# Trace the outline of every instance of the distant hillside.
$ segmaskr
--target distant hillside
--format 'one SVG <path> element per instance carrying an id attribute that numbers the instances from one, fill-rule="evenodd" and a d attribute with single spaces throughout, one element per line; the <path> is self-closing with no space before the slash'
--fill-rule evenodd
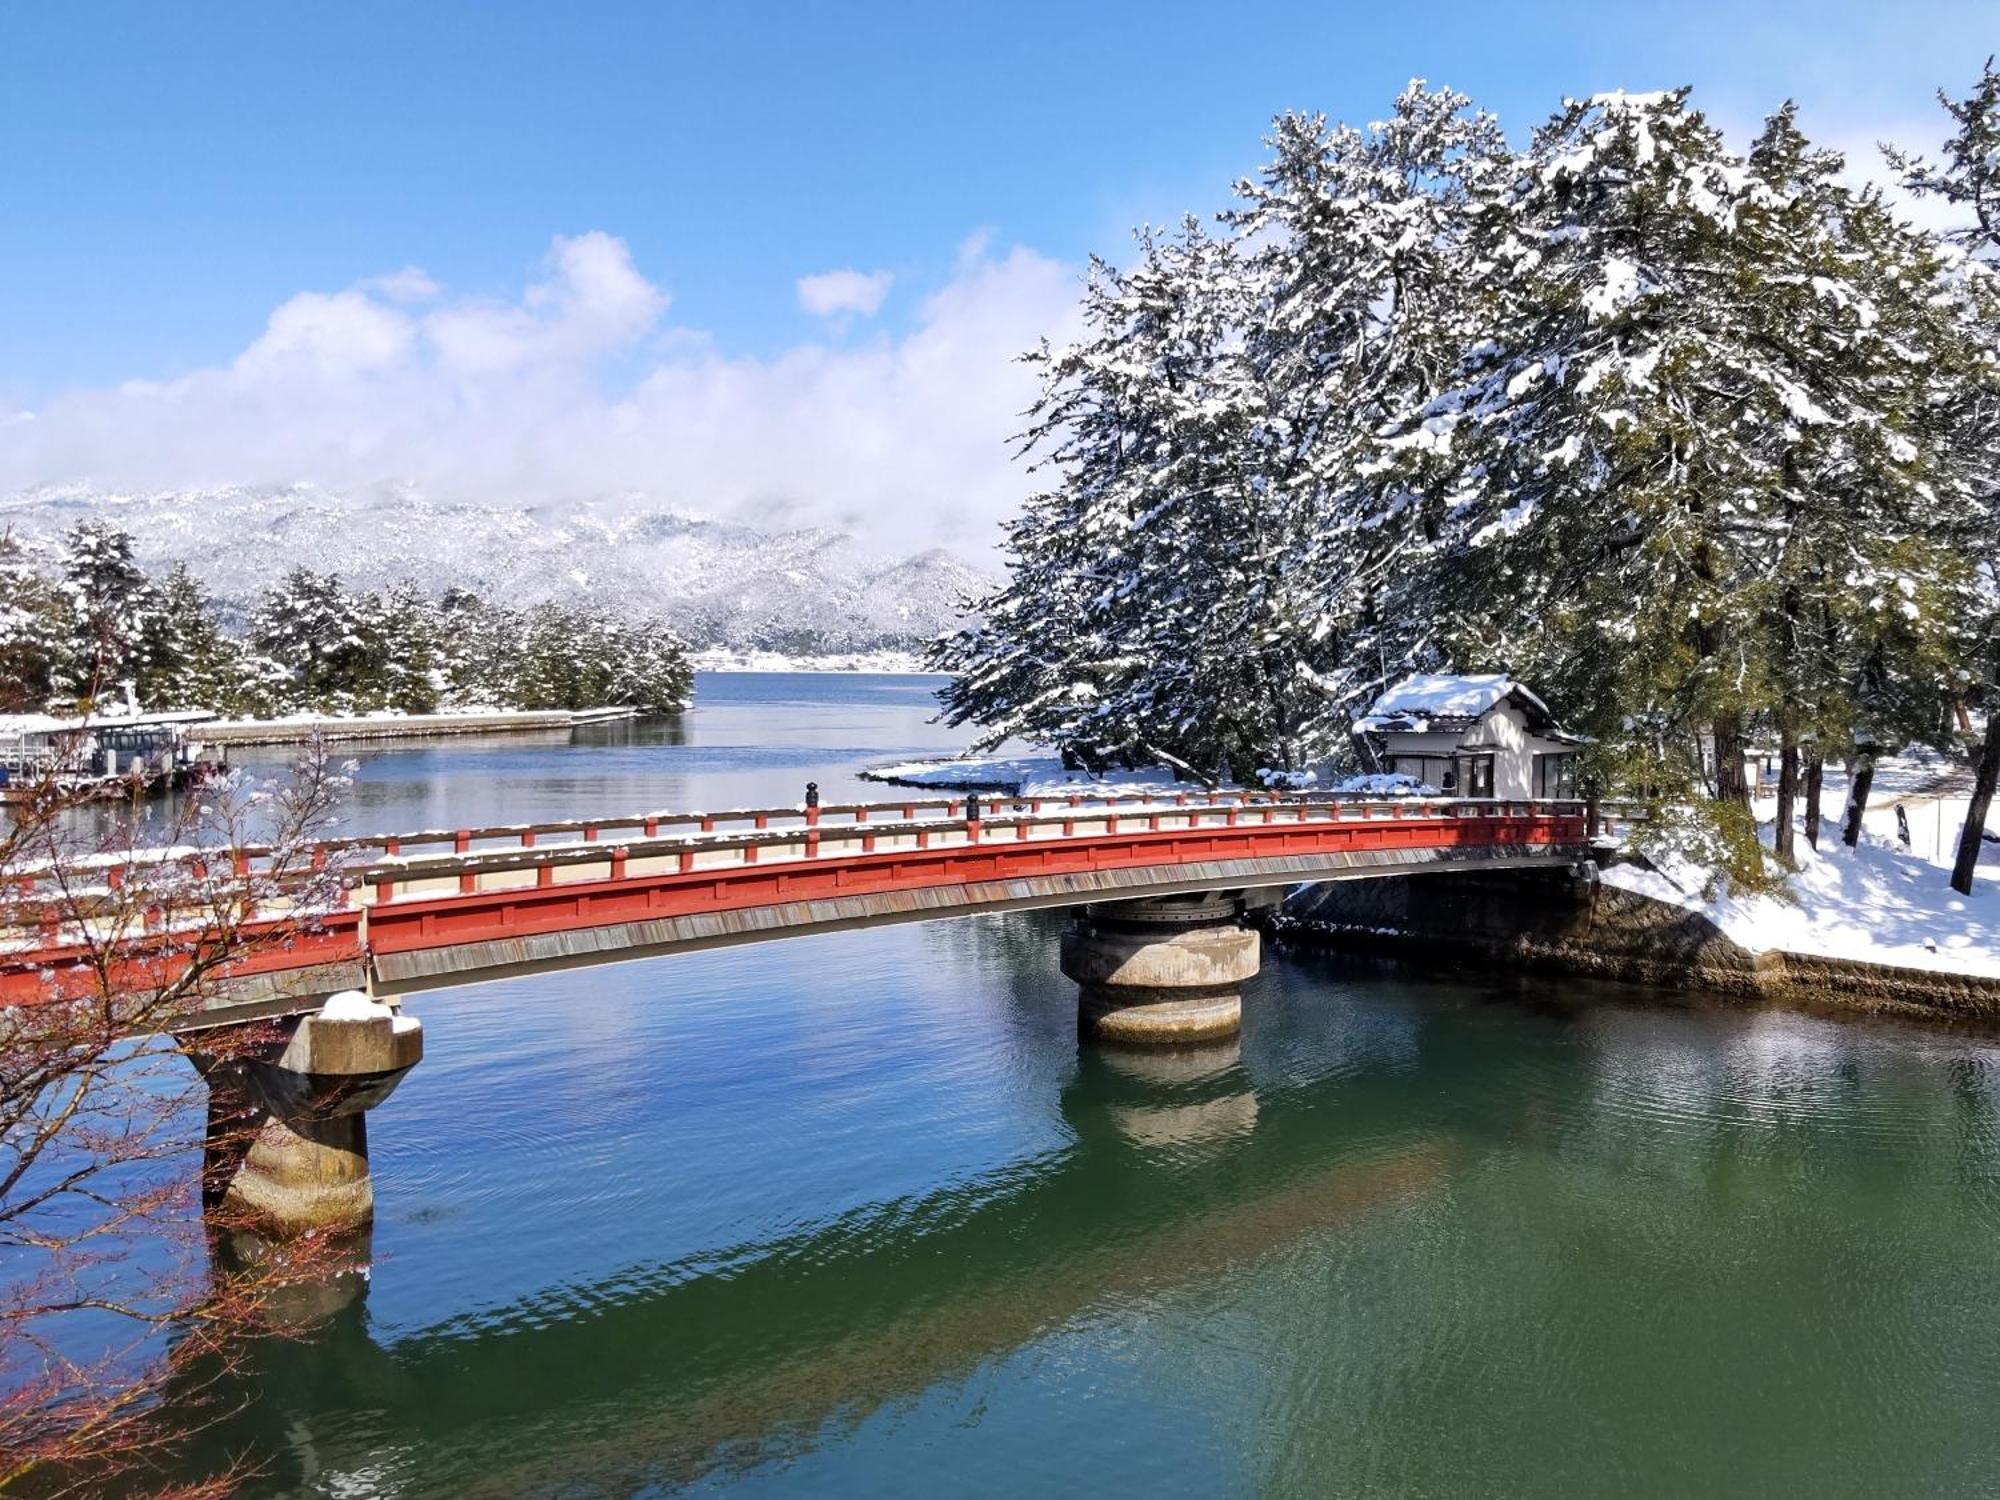
<path id="1" fill-rule="evenodd" d="M 697 646 L 810 654 L 912 649 L 957 622 L 960 597 L 988 589 L 992 579 L 941 549 L 903 557 L 872 556 L 845 534 L 825 530 L 765 531 L 627 503 L 524 507 L 449 504 L 407 496 L 340 496 L 307 486 L 280 490 L 230 489 L 126 495 L 62 486 L 0 499 L 0 523 L 24 542 L 49 542 L 86 514 L 114 520 L 130 532 L 149 571 L 182 560 L 215 594 L 227 617 L 242 619 L 267 584 L 294 564 L 337 573 L 351 586 L 377 587 L 409 576 L 438 591 L 453 585 L 514 606 L 581 594 L 633 615 L 662 613 Z"/>

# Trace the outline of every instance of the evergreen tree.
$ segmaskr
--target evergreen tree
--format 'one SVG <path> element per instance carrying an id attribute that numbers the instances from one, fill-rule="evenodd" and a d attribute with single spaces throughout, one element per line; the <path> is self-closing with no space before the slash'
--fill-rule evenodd
<path id="1" fill-rule="evenodd" d="M 1199 347 L 1182 270 L 1213 248 L 1196 230 L 1180 248 L 1142 234 L 1140 267 L 1128 275 L 1094 258 L 1084 294 L 1085 340 L 1059 351 L 1046 345 L 1028 357 L 1040 370 L 1044 386 L 1022 446 L 1034 472 L 1054 475 L 1053 487 L 1032 497 L 1007 536 L 1010 576 L 1007 586 L 979 603 L 983 623 L 941 643 L 936 660 L 955 675 L 943 698 L 949 723 L 981 722 L 984 745 L 1017 735 L 1055 743 L 1093 765 L 1107 754 L 1138 755 L 1153 726 L 1132 718 L 1134 685 L 1143 683 L 1149 662 L 1135 647 L 1142 623 L 1131 590 L 1140 584 L 1139 557 L 1163 469 L 1176 461 L 1166 432 L 1181 393 L 1213 363 L 1215 350 Z"/>
<path id="2" fill-rule="evenodd" d="M 67 613 L 58 592 L 49 584 L 24 547 L 9 533 L 0 533 L 0 712 L 43 711 L 55 690 L 56 667 L 67 645 Z"/>
<path id="3" fill-rule="evenodd" d="M 368 643 L 370 667 L 357 684 L 357 691 L 374 707 L 419 715 L 437 711 L 447 685 L 443 620 L 438 606 L 408 581 L 395 585 L 380 596 L 370 593 L 357 602 L 358 634 Z"/>
<path id="4" fill-rule="evenodd" d="M 1982 841 L 2000 776 L 2000 74 L 1989 57 L 1973 90 L 1961 101 L 1940 92 L 1939 99 L 1956 127 L 1938 164 L 1890 149 L 1887 156 L 1913 191 L 1945 200 L 1962 211 L 1965 221 L 1945 237 L 1963 252 L 1949 303 L 1972 353 L 1960 368 L 1956 392 L 1937 408 L 1962 471 L 1970 477 L 1968 561 L 1974 569 L 1970 658 L 1983 682 L 1982 696 L 1987 722 L 1979 750 L 1975 784 L 1957 849 L 1950 884 L 1961 893 L 1971 894 Z"/>
<path id="5" fill-rule="evenodd" d="M 1078 344 L 1033 355 L 1045 378 L 1023 448 L 1043 485 L 1007 532 L 1009 579 L 973 626 L 938 645 L 947 718 L 1058 745 L 1070 759 L 1148 758 L 1192 771 L 1293 767 L 1339 750 L 1350 710 L 1407 669 L 1509 670 L 1533 681 L 1594 743 L 1596 776 L 1673 792 L 1707 781 L 1719 804 L 1709 825 L 1738 871 L 1759 871 L 1742 748 L 1754 732 L 1781 746 L 1779 854 L 1791 855 L 1796 804 L 1816 837 L 1820 767 L 1855 743 L 1943 742 L 1956 661 L 1994 588 L 1994 563 L 1991 276 L 1895 218 L 1877 193 L 1844 185 L 1837 155 L 1812 148 L 1785 106 L 1744 156 L 1733 152 L 1680 92 L 1570 102 L 1517 154 L 1463 96 L 1412 85 L 1387 120 L 1362 132 L 1303 115 L 1277 121 L 1270 158 L 1217 242 L 1191 221 L 1172 236 L 1145 234 L 1129 271 L 1093 261 Z M 1991 68 L 1944 169 L 1911 165 L 1912 176 L 1992 219 Z"/>
<path id="6" fill-rule="evenodd" d="M 136 684 L 147 673 L 146 642 L 157 637 L 154 621 L 159 609 L 157 594 L 136 561 L 131 535 L 107 522 L 91 519 L 79 522 L 64 535 L 60 589 L 69 617 L 68 639 L 55 667 L 58 686 L 85 702 L 118 695 L 125 684 Z"/>
<path id="7" fill-rule="evenodd" d="M 692 699 L 693 674 L 682 639 L 661 620 L 645 620 L 623 629 L 623 650 L 611 686 L 609 704 L 632 707 L 646 713 L 666 713 L 684 710 Z"/>
<path id="8" fill-rule="evenodd" d="M 257 652 L 279 664 L 287 675 L 282 700 L 288 708 L 351 708 L 354 686 L 367 667 L 369 643 L 357 605 L 342 589 L 338 578 L 297 566 L 264 595 L 252 625 L 251 643 Z"/>
<path id="9" fill-rule="evenodd" d="M 1941 472 L 1923 446 L 1928 379 L 1921 308 L 1934 268 L 1873 200 L 1838 186 L 1838 158 L 1810 150 L 1786 109 L 1772 120 L 1748 162 L 1731 154 L 1682 93 L 1604 96 L 1568 106 L 1536 139 L 1502 203 L 1507 219 L 1482 296 L 1492 311 L 1489 337 L 1471 356 L 1470 379 L 1432 404 L 1427 417 L 1451 430 L 1459 493 L 1441 591 L 1484 604 L 1464 620 L 1450 655 L 1524 670 L 1560 698 L 1641 783 L 1685 785 L 1696 769 L 1687 752 L 1702 731 L 1714 750 L 1706 773 L 1738 836 L 1749 835 L 1742 743 L 1753 722 L 1777 731 L 1787 767 L 1780 844 L 1788 854 L 1799 744 L 1856 719 L 1865 659 L 1895 658 L 1877 678 L 1907 684 L 1935 706 L 1939 682 L 1917 665 L 1936 645 L 1924 607 L 1949 590 L 1948 560 L 1933 543 Z M 1919 602 L 1904 585 L 1926 578 L 1933 596 Z"/>
<path id="10" fill-rule="evenodd" d="M 156 590 L 157 605 L 148 619 L 142 640 L 145 668 L 138 682 L 138 694 L 145 707 L 164 710 L 206 708 L 227 712 L 235 712 L 245 670 L 243 647 L 222 633 L 211 597 L 183 564 L 176 564 Z"/>
<path id="11" fill-rule="evenodd" d="M 1414 81 L 1385 120 L 1364 130 L 1328 124 L 1323 116 L 1286 115 L 1275 122 L 1271 158 L 1257 179 L 1237 185 L 1245 206 L 1229 216 L 1251 248 L 1256 302 L 1246 340 L 1271 409 L 1273 483 L 1289 496 L 1287 544 L 1268 573 L 1286 601 L 1284 638 L 1297 669 L 1329 701 L 1309 741 L 1317 754 L 1350 745 L 1352 720 L 1393 678 L 1433 660 L 1430 560 L 1439 537 L 1445 497 L 1425 453 L 1432 434 L 1420 424 L 1384 442 L 1454 376 L 1459 356 L 1482 332 L 1471 321 L 1483 208 L 1505 184 L 1511 158 L 1495 121 L 1453 90 L 1429 91 Z"/>

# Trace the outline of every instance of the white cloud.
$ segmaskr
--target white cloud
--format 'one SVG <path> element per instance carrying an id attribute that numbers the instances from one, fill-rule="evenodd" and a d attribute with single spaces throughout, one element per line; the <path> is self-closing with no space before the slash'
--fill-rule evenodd
<path id="1" fill-rule="evenodd" d="M 595 232 L 554 240 L 542 275 L 511 301 L 454 296 L 403 271 L 337 292 L 301 292 L 275 309 L 260 337 L 230 363 L 176 379 L 65 393 L 0 427 L 0 492 L 71 479 L 135 489 L 309 481 L 337 488 L 412 482 L 438 498 L 537 503 L 612 496 L 752 522 L 842 526 L 898 551 L 936 543 L 981 553 L 1029 486 L 1008 445 L 1034 395 L 1034 377 L 1015 357 L 1046 334 L 1061 340 L 1075 330 L 1076 273 L 1030 250 L 970 241 L 946 281 L 920 304 L 911 328 L 838 347 L 809 342 L 767 358 L 732 357 L 701 331 L 663 326 L 669 296 L 639 271 L 622 240 Z M 405 305 L 428 285 L 421 309 Z"/>
<path id="2" fill-rule="evenodd" d="M 407 266 L 397 271 L 365 279 L 359 285 L 361 289 L 373 292 L 392 302 L 408 304 L 428 301 L 440 295 L 444 289 L 422 267 Z"/>
<path id="3" fill-rule="evenodd" d="M 409 318 L 356 289 L 333 294 L 306 292 L 294 296 L 271 313 L 264 333 L 237 358 L 236 368 L 251 375 L 285 366 L 308 368 L 330 375 L 358 373 L 393 365 L 407 354 L 414 338 Z"/>
<path id="4" fill-rule="evenodd" d="M 798 299 L 804 310 L 820 318 L 852 313 L 866 318 L 879 310 L 893 281 L 892 273 L 885 271 L 864 273 L 848 267 L 800 278 L 796 284 Z"/>

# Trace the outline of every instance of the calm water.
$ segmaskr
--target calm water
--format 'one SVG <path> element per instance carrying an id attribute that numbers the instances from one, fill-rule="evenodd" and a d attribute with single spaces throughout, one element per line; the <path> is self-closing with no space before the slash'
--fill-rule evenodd
<path id="1" fill-rule="evenodd" d="M 246 1410 L 209 1435 L 210 1452 L 255 1449 L 264 1493 L 601 1496 L 725 1490 L 751 1495 L 1970 1493 L 2000 1487 L 2000 1051 L 1991 1040 L 1785 1014 L 1735 1013 L 1563 980 L 1449 981 L 1301 954 L 1274 959 L 1247 994 L 1241 1046 L 1156 1057 L 1079 1050 L 1072 991 L 1054 970 L 1055 915 L 1027 914 L 853 932 L 422 995 L 429 1056 L 371 1122 L 379 1217 L 368 1293 L 312 1338 L 255 1350 Z M 445 825 L 609 809 L 795 801 L 808 777 L 842 797 L 865 761 L 951 743 L 910 678 L 705 677 L 698 708 L 674 724 L 607 732 L 596 746 L 451 743 L 363 751 L 351 809 L 355 826 Z"/>

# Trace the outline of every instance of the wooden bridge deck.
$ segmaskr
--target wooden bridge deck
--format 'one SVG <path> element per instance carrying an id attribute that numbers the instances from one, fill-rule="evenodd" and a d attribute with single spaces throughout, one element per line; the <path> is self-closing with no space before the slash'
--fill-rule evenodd
<path id="1" fill-rule="evenodd" d="M 339 870 L 347 904 L 306 916 L 273 901 L 253 944 L 193 1024 L 218 1024 L 305 1009 L 336 988 L 393 995 L 544 970 L 851 927 L 989 911 L 1468 867 L 1544 865 L 1578 859 L 1586 842 L 1582 803 L 1451 800 L 1342 801 L 1261 794 L 1193 794 L 1180 796 L 986 800 L 952 798 L 719 813 L 669 813 L 327 841 L 313 857 Z M 14 898 L 15 926 L 0 953 L 0 1006 L 86 991 L 106 950 L 105 933 L 77 914 L 72 870 L 66 923 L 37 908 L 32 879 Z M 126 872 L 145 860 L 225 868 L 254 880 L 271 850 L 157 851 L 105 866 L 94 898 L 109 914 L 144 883 Z M 194 939 L 171 923 L 138 932 L 125 912 L 116 956 L 155 980 Z"/>

